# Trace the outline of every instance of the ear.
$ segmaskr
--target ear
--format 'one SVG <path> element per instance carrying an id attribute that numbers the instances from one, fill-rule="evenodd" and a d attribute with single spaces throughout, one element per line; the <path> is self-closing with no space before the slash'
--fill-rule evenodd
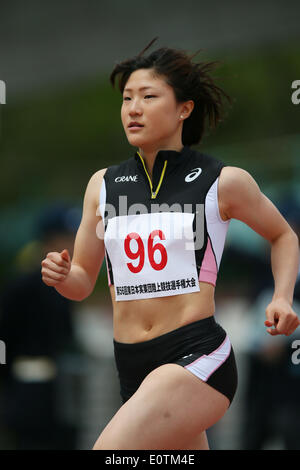
<path id="1" fill-rule="evenodd" d="M 181 110 L 180 115 L 182 118 L 183 119 L 187 119 L 190 115 L 192 112 L 194 108 L 194 103 L 192 100 L 188 100 L 190 101 L 184 102 L 181 106 Z"/>

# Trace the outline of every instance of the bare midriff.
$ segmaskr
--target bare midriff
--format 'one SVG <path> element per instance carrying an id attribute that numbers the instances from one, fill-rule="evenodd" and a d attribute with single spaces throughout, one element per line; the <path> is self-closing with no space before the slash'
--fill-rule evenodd
<path id="1" fill-rule="evenodd" d="M 115 295 L 114 286 L 110 285 L 110 290 L 113 308 L 113 316 L 114 338 L 117 342 L 130 343 L 143 342 L 154 338 L 185 325 L 211 316 L 215 313 L 215 306 L 214 295 L 215 287 L 211 284 L 204 282 L 199 282 L 200 291 L 192 293 L 146 299 L 122 301 L 115 301 Z"/>

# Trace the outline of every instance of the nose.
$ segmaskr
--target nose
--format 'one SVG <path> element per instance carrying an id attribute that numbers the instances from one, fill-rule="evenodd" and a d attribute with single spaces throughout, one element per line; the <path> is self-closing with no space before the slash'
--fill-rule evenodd
<path id="1" fill-rule="evenodd" d="M 142 113 L 142 109 L 141 105 L 137 99 L 132 99 L 130 103 L 129 111 L 129 115 L 132 116 L 137 115 L 141 115 Z"/>

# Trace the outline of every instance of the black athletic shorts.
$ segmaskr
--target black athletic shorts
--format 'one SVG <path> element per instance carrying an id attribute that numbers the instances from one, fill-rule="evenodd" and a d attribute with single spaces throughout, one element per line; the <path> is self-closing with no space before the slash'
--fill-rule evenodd
<path id="1" fill-rule="evenodd" d="M 113 340 L 115 360 L 120 382 L 120 393 L 124 403 L 134 394 L 146 376 L 154 369 L 164 364 L 173 363 L 183 366 L 197 377 L 225 395 L 232 402 L 237 386 L 237 371 L 234 353 L 229 339 L 224 329 L 216 321 L 212 316 L 207 318 L 191 323 L 147 341 L 135 343 L 121 343 Z"/>

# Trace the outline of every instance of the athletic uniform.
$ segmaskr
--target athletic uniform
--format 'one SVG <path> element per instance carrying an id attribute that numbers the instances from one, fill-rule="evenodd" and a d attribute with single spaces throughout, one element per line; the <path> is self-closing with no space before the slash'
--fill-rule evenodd
<path id="1" fill-rule="evenodd" d="M 184 145 L 182 151 L 164 150 L 159 151 L 154 162 L 151 181 L 142 157 L 138 152 L 131 158 L 119 164 L 108 167 L 103 178 L 100 194 L 100 210 L 104 224 L 105 255 L 109 285 L 114 285 L 116 302 L 183 294 L 200 291 L 199 281 L 210 283 L 215 286 L 229 223 L 222 220 L 219 213 L 217 191 L 219 174 L 225 163 Z M 129 399 L 149 372 L 160 365 L 171 362 L 179 364 L 227 396 L 231 402 L 235 392 L 237 383 L 236 365 L 232 346 L 226 333 L 213 316 L 182 327 L 145 342 L 130 344 L 114 341 L 115 358 L 120 380 L 122 401 Z"/>

